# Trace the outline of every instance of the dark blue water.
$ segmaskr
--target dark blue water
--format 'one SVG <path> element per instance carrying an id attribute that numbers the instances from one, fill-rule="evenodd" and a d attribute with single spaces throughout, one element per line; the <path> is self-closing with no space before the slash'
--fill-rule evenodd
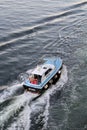
<path id="1" fill-rule="evenodd" d="M 87 130 L 87 1 L 85 0 L 53 0 L 31 0 L 33 1 L 25 0 L 17 0 L 19 1 L 11 0 L 0 0 L 0 129 L 3 130 Z M 35 101 L 31 102 L 31 101 L 36 95 L 29 93 L 24 92 L 22 85 L 18 82 L 17 77 L 19 74 L 33 68 L 43 57 L 55 57 L 62 57 L 64 63 L 64 67 L 63 72 L 60 79 L 57 84 L 52 86 L 44 95 Z"/>

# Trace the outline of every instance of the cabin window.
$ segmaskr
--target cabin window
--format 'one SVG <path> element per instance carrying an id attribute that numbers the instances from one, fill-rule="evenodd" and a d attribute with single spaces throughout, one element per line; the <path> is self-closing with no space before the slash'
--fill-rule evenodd
<path id="1" fill-rule="evenodd" d="M 51 72 L 52 69 L 51 68 L 49 69 L 45 72 L 45 76 L 46 75 L 50 72 Z"/>

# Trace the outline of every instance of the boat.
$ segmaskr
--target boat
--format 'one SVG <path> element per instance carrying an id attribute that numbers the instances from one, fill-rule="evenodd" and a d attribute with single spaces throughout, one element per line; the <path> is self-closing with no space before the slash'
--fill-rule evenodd
<path id="1" fill-rule="evenodd" d="M 55 84 L 58 80 L 59 79 L 62 72 L 63 63 L 61 58 L 57 57 L 58 58 L 46 58 L 44 59 L 44 63 L 41 64 L 36 66 L 31 72 L 29 71 L 26 72 L 28 73 L 24 74 L 28 76 L 23 77 L 25 76 L 23 75 L 20 76 L 23 78 L 24 81 L 23 84 L 24 89 L 30 91 L 34 93 L 42 93 L 46 90 L 52 85 L 50 84 Z"/>

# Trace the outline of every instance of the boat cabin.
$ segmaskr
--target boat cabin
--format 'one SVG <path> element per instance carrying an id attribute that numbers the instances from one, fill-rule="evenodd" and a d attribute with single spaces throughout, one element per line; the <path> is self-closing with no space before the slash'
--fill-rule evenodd
<path id="1" fill-rule="evenodd" d="M 35 84 L 39 84 L 45 80 L 51 73 L 55 68 L 55 66 L 50 64 L 45 64 L 41 66 L 37 66 L 31 73 L 29 77 L 29 79 L 30 83 Z"/>

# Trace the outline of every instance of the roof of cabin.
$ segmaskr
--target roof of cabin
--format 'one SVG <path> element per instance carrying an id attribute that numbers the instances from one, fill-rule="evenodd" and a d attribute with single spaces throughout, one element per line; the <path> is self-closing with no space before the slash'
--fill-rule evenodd
<path id="1" fill-rule="evenodd" d="M 41 75 L 41 76 L 49 69 L 54 69 L 56 67 L 52 64 L 46 64 L 38 66 L 32 71 L 32 74 Z"/>

